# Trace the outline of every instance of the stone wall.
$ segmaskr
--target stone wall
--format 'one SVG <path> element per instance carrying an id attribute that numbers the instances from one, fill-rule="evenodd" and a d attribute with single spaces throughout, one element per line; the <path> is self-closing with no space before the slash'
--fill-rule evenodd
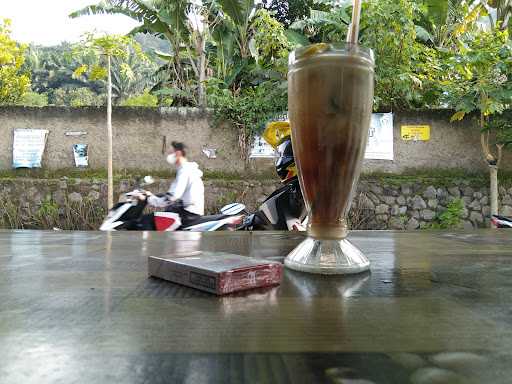
<path id="1" fill-rule="evenodd" d="M 434 181 L 424 182 L 410 182 L 394 183 L 364 180 L 359 183 L 358 193 L 353 204 L 353 210 L 362 211 L 364 220 L 359 227 L 366 229 L 409 229 L 428 228 L 439 221 L 439 216 L 454 199 L 461 199 L 463 207 L 461 217 L 460 227 L 467 229 L 478 227 L 488 227 L 490 218 L 489 188 L 466 180 L 453 180 L 449 183 L 443 182 L 438 184 Z M 500 213 L 507 216 L 512 216 L 512 188 L 506 188 L 502 186 L 499 190 Z"/>
<path id="2" fill-rule="evenodd" d="M 349 219 L 353 228 L 362 229 L 410 229 L 426 228 L 439 221 L 438 217 L 454 199 L 461 199 L 463 204 L 461 227 L 466 228 L 489 226 L 489 193 L 488 188 L 477 183 L 464 180 L 403 182 L 395 180 L 365 178 L 360 181 L 353 203 Z M 48 180 L 44 179 L 19 179 L 0 180 L 0 227 L 10 227 L 41 228 L 61 225 L 68 229 L 96 229 L 105 215 L 106 185 L 103 180 L 73 179 Z M 205 180 L 206 209 L 208 213 L 216 213 L 221 206 L 236 201 L 245 203 L 250 211 L 254 210 L 279 184 L 274 181 Z M 500 212 L 504 215 L 512 216 L 512 188 L 500 187 Z M 116 198 L 122 193 L 133 189 L 136 184 L 134 180 L 122 180 L 116 183 Z M 172 180 L 162 179 L 150 188 L 154 192 L 165 192 Z M 53 213 L 61 217 L 53 219 L 54 224 L 50 223 L 48 218 Z M 57 225 L 59 221 L 72 221 Z M 17 215 L 17 220 L 7 216 Z"/>
<path id="3" fill-rule="evenodd" d="M 67 229 L 97 229 L 106 214 L 106 206 L 107 186 L 105 180 L 93 179 L 39 179 L 17 178 L 15 179 L 0 179 L 0 228 L 51 228 L 55 226 Z M 213 214 L 218 213 L 222 206 L 236 201 L 243 202 L 251 210 L 255 209 L 277 186 L 276 181 L 205 180 L 205 208 L 207 212 Z M 117 201 L 122 193 L 133 190 L 137 184 L 136 180 L 121 180 L 115 183 L 115 200 Z M 155 193 L 161 193 L 167 190 L 172 180 L 161 179 L 147 189 Z"/>
<path id="4" fill-rule="evenodd" d="M 114 165 L 116 169 L 167 170 L 168 166 L 164 160 L 163 152 L 173 140 L 182 141 L 188 144 L 190 151 L 189 157 L 200 164 L 204 171 L 242 172 L 245 166 L 241 160 L 236 132 L 229 127 L 212 128 L 207 111 L 191 108 L 144 108 L 114 107 L 113 112 L 114 152 Z M 394 160 L 365 160 L 363 167 L 364 172 L 384 172 L 401 173 L 408 169 L 460 168 L 470 171 L 481 170 L 486 172 L 486 166 L 482 159 L 480 144 L 480 133 L 475 121 L 466 118 L 463 122 L 449 123 L 452 111 L 406 111 L 394 113 Z M 73 108 L 53 107 L 37 108 L 15 107 L 0 107 L 0 160 L 0 169 L 11 169 L 13 130 L 17 128 L 44 128 L 50 131 L 42 166 L 48 169 L 59 169 L 75 167 L 71 148 L 74 143 L 89 144 L 89 158 L 90 168 L 104 168 L 106 148 L 105 131 L 106 112 L 104 108 Z M 431 139 L 427 141 L 403 141 L 400 136 L 400 126 L 412 124 L 431 125 Z M 273 168 L 273 159 L 259 159 L 251 162 L 251 167 L 262 173 L 266 173 Z M 208 159 L 202 152 L 203 147 L 217 148 L 217 159 Z M 506 151 L 501 168 L 512 170 L 512 154 Z M 70 132 L 87 132 L 85 136 L 66 136 Z"/>

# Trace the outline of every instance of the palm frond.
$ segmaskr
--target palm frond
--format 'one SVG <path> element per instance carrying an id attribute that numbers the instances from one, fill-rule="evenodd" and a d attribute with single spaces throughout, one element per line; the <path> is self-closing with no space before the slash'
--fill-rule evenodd
<path id="1" fill-rule="evenodd" d="M 81 16 L 105 14 L 122 14 L 140 22 L 150 21 L 155 23 L 158 19 L 157 10 L 147 3 L 141 0 L 105 0 L 96 4 L 87 6 L 70 14 L 70 18 L 76 18 Z"/>
<path id="2" fill-rule="evenodd" d="M 71 18 L 77 18 L 82 16 L 97 15 L 107 15 L 122 14 L 127 16 L 140 22 L 144 21 L 142 15 L 127 8 L 103 2 L 98 3 L 100 4 L 90 5 L 83 8 L 73 12 L 68 16 Z"/>

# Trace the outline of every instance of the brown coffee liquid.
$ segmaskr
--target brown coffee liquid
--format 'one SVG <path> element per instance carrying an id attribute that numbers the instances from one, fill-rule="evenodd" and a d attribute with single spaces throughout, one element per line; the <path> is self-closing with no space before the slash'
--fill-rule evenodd
<path id="1" fill-rule="evenodd" d="M 322 232 L 338 233 L 339 237 L 344 237 L 345 233 L 344 221 L 360 171 L 365 150 L 373 103 L 373 64 L 356 53 L 352 54 L 345 51 L 333 51 L 318 54 L 299 60 L 291 65 L 288 77 L 289 89 L 288 98 L 293 147 L 297 163 L 302 190 L 309 213 L 310 233 L 315 236 Z"/>

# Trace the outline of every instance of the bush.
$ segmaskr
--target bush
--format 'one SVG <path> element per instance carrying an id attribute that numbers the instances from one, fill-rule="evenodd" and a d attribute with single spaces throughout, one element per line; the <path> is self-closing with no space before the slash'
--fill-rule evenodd
<path id="1" fill-rule="evenodd" d="M 122 106 L 137 107 L 156 107 L 158 103 L 158 98 L 155 96 L 149 93 L 149 91 L 146 91 L 142 94 L 137 96 L 133 96 L 127 99 L 121 103 Z"/>
<path id="2" fill-rule="evenodd" d="M 17 105 L 33 107 L 43 107 L 48 105 L 48 97 L 46 93 L 38 94 L 40 93 L 30 91 L 25 93 L 24 93 L 21 98 L 18 102 Z"/>
<path id="3" fill-rule="evenodd" d="M 244 158 L 248 153 L 251 139 L 255 133 L 259 133 L 263 130 L 266 122 L 281 113 L 287 111 L 287 93 L 281 82 L 273 81 L 269 81 L 263 82 L 255 86 L 249 86 L 242 89 L 237 94 L 233 94 L 230 89 L 222 88 L 222 82 L 218 79 L 211 79 L 208 83 L 208 105 L 214 108 L 214 124 L 219 125 L 225 122 L 230 122 L 237 131 L 239 139 L 239 145 Z"/>
<path id="4" fill-rule="evenodd" d="M 461 199 L 455 199 L 447 205 L 446 210 L 441 213 L 436 219 L 436 220 L 431 226 L 432 229 L 455 229 L 460 225 L 463 211 L 464 207 Z"/>
<path id="5" fill-rule="evenodd" d="M 53 104 L 59 106 L 83 107 L 88 106 L 101 106 L 105 104 L 105 99 L 104 95 L 99 95 L 94 92 L 90 89 L 86 87 L 82 87 L 78 88 L 60 88 L 54 91 L 53 96 Z"/>

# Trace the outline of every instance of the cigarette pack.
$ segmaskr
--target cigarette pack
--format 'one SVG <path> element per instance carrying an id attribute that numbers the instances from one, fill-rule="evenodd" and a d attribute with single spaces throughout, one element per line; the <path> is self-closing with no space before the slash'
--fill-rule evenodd
<path id="1" fill-rule="evenodd" d="M 219 295 L 223 295 L 237 291 L 280 284 L 283 272 L 283 267 L 281 263 L 273 261 L 225 253 L 213 252 L 193 256 L 179 257 L 163 257 L 149 256 L 148 262 L 149 275 L 159 278 Z"/>

